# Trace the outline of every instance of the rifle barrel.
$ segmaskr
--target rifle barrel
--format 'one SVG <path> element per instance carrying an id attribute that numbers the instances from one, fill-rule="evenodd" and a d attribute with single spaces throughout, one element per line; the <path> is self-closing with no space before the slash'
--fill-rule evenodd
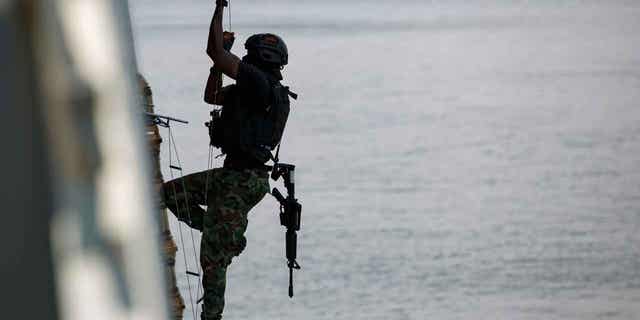
<path id="1" fill-rule="evenodd" d="M 289 270 L 289 283 L 288 294 L 290 298 L 293 298 L 294 294 L 293 289 L 293 268 L 290 267 Z"/>

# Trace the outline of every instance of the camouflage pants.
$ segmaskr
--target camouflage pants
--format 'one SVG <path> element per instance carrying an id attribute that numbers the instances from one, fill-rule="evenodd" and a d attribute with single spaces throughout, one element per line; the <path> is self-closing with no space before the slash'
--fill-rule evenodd
<path id="1" fill-rule="evenodd" d="M 203 271 L 203 277 L 202 281 L 204 292 L 202 319 L 211 320 L 221 319 L 224 306 L 224 295 L 226 284 L 226 270 L 233 257 L 238 256 L 244 249 L 246 245 L 246 239 L 244 235 L 248 224 L 248 213 L 265 195 L 269 191 L 268 176 L 267 172 L 258 170 L 245 170 L 239 171 L 223 168 L 219 168 L 197 173 L 186 176 L 182 179 L 176 179 L 164 184 L 164 192 L 166 205 L 180 221 L 184 221 L 191 227 L 202 231 L 200 261 Z M 206 213 L 199 205 L 207 205 Z"/>

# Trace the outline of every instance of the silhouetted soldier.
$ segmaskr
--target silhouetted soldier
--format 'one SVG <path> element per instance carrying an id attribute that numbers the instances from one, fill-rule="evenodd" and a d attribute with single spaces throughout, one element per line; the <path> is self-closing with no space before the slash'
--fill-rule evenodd
<path id="1" fill-rule="evenodd" d="M 273 158 L 272 152 L 280 142 L 289 112 L 289 89 L 281 85 L 282 75 L 281 70 L 288 61 L 287 47 L 281 38 L 272 34 L 259 34 L 251 36 L 245 43 L 247 54 L 241 59 L 229 52 L 234 34 L 223 32 L 222 24 L 225 1 L 218 0 L 212 19 L 208 40 L 207 53 L 214 63 L 205 93 L 206 103 L 223 105 L 221 116 L 209 124 L 211 144 L 220 148 L 226 156 L 223 167 L 185 176 L 184 183 L 179 179 L 168 182 L 163 186 L 167 206 L 179 219 L 202 232 L 200 261 L 203 271 L 204 302 L 201 318 L 208 320 L 221 319 L 224 306 L 224 295 L 226 283 L 226 271 L 233 258 L 241 253 L 246 245 L 245 233 L 248 222 L 248 212 L 269 192 L 268 169 L 264 164 Z M 236 80 L 236 84 L 221 88 L 221 73 Z M 206 213 L 199 205 L 207 205 Z"/>

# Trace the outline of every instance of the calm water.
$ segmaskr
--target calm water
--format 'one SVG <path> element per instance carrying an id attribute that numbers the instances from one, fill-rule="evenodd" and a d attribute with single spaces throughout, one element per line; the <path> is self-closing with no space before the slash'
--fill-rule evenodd
<path id="1" fill-rule="evenodd" d="M 282 158 L 299 166 L 298 193 L 304 206 L 300 258 L 303 270 L 296 274 L 296 298 L 288 299 L 283 230 L 276 219 L 276 201 L 267 198 L 251 213 L 247 249 L 230 267 L 225 319 L 593 319 L 640 319 L 640 3 L 626 1 L 290 1 L 232 1 L 232 29 L 239 37 L 234 51 L 240 55 L 244 39 L 252 33 L 273 31 L 284 36 L 292 55 L 284 77 L 301 98 L 295 105 L 283 146 Z M 184 167 L 189 173 L 207 168 L 208 137 L 202 124 L 210 111 L 201 98 L 210 63 L 204 52 L 212 1 L 135 0 L 131 5 L 140 67 L 153 86 L 158 112 L 189 120 L 192 124 L 174 128 Z M 180 275 L 180 286 L 188 300 L 187 279 Z"/>

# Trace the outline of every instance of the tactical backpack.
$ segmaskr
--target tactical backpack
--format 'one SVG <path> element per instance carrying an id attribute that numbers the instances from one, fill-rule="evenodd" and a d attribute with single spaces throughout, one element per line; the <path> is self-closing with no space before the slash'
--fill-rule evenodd
<path id="1" fill-rule="evenodd" d="M 221 149 L 222 153 L 227 154 L 240 152 L 262 163 L 274 158 L 271 152 L 279 145 L 284 131 L 290 110 L 290 103 L 289 96 L 296 98 L 295 94 L 289 91 L 288 87 L 284 86 L 279 82 L 273 82 L 269 104 L 265 106 L 256 105 L 249 97 L 241 95 L 236 85 L 229 86 L 223 107 L 218 116 L 212 113 L 212 121 L 209 127 L 210 141 L 213 146 Z"/>

